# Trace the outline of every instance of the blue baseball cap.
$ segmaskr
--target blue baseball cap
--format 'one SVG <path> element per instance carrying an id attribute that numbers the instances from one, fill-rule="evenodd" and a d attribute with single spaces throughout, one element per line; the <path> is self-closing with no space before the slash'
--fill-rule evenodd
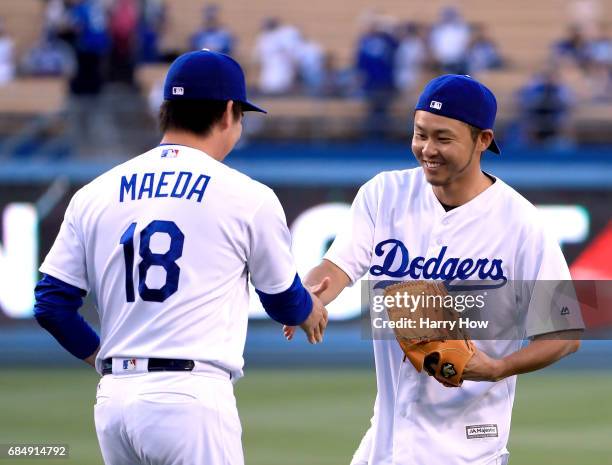
<path id="1" fill-rule="evenodd" d="M 415 110 L 420 110 L 461 121 L 480 129 L 493 129 L 497 108 L 496 98 L 490 89 L 470 76 L 449 74 L 436 77 L 426 85 L 417 102 Z M 500 155 L 500 149 L 494 138 L 487 149 Z"/>
<path id="2" fill-rule="evenodd" d="M 232 100 L 241 103 L 243 111 L 268 112 L 248 101 L 246 97 L 246 88 L 244 74 L 239 64 L 232 58 L 224 54 L 204 49 L 199 51 L 188 52 L 178 57 L 171 65 L 167 73 L 164 85 L 164 100 L 183 100 L 187 101 L 200 100 L 212 100 L 227 101 Z"/>

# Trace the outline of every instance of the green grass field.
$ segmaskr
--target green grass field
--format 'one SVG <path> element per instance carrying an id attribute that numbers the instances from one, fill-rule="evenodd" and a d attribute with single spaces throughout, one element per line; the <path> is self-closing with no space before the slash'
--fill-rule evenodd
<path id="1" fill-rule="evenodd" d="M 304 370 L 252 370 L 238 384 L 236 390 L 244 432 L 243 438 L 247 465 L 348 465 L 351 455 L 367 426 L 375 393 L 374 377 L 372 371 Z M 524 376 L 519 380 L 510 445 L 511 465 L 601 465 L 612 461 L 612 374 L 557 372 Z M 96 374 L 85 370 L 57 369 L 53 370 L 3 369 L 0 378 L 0 444 L 15 443 L 69 443 L 71 457 L 67 460 L 23 459 L 0 460 L 0 464 L 103 465 L 94 433 L 92 408 L 97 378 Z"/>

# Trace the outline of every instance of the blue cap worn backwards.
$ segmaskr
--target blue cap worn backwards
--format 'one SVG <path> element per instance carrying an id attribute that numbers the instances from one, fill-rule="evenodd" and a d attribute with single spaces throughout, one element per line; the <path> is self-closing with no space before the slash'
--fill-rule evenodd
<path id="1" fill-rule="evenodd" d="M 494 94 L 484 85 L 467 75 L 451 75 L 438 76 L 428 83 L 420 96 L 414 110 L 421 110 L 461 121 L 480 129 L 493 129 L 497 108 L 497 103 Z M 500 150 L 494 138 L 487 150 L 499 154 Z"/>
<path id="2" fill-rule="evenodd" d="M 164 85 L 164 100 L 212 100 L 227 101 L 232 100 L 241 103 L 243 111 L 254 111 L 266 113 L 266 111 L 249 102 L 246 97 L 246 88 L 244 74 L 239 64 L 232 58 L 224 54 L 204 49 L 200 51 L 188 52 L 178 57 L 169 68 Z"/>

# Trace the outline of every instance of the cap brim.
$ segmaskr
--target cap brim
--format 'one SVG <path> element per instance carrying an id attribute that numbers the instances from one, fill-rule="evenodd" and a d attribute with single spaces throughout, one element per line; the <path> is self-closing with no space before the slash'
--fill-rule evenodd
<path id="1" fill-rule="evenodd" d="M 266 114 L 267 114 L 267 111 L 247 101 L 242 101 L 244 102 L 239 102 L 241 103 L 242 111 L 249 111 L 260 112 Z"/>
<path id="2" fill-rule="evenodd" d="M 488 148 L 488 150 L 489 150 L 497 154 L 501 154 L 501 151 L 495 139 L 494 138 Z"/>

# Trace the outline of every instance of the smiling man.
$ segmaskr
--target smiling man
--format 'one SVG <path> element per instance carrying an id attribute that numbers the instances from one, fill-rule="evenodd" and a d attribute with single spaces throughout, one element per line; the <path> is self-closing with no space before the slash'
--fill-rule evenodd
<path id="1" fill-rule="evenodd" d="M 330 303 L 344 288 L 364 276 L 371 280 L 434 280 L 444 282 L 450 290 L 453 281 L 477 280 L 480 288 L 502 289 L 509 298 L 489 309 L 497 324 L 504 327 L 506 337 L 474 341 L 476 348 L 463 373 L 463 384 L 457 388 L 444 387 L 442 381 L 418 371 L 407 361 L 396 339 L 375 339 L 373 343 L 378 391 L 371 424 L 352 460 L 352 465 L 401 465 L 429 463 L 451 465 L 498 465 L 507 463 L 511 413 L 516 383 L 516 375 L 541 369 L 578 349 L 578 331 L 582 326 L 578 305 L 560 311 L 541 301 L 528 283 L 571 280 L 567 265 L 557 242 L 546 234 L 535 207 L 500 179 L 481 171 L 481 158 L 487 150 L 500 154 L 493 132 L 497 106 L 493 92 L 469 76 L 445 75 L 434 79 L 426 86 L 415 108 L 412 150 L 421 167 L 413 169 L 381 173 L 361 187 L 352 205 L 350 224 L 336 239 L 322 262 L 307 275 L 305 282 L 312 287 L 324 282 L 328 286 L 319 295 L 324 304 Z M 286 327 L 285 334 L 290 340 L 295 329 Z M 371 297 L 377 284 L 367 287 Z M 523 338 L 529 338 L 529 344 L 521 348 Z"/>

